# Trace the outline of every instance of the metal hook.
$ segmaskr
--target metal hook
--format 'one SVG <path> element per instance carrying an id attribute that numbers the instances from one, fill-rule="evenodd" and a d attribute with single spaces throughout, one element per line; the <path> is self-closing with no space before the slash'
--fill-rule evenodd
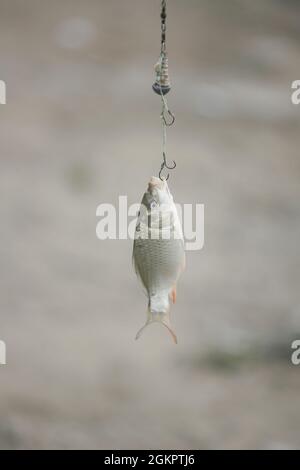
<path id="1" fill-rule="evenodd" d="M 159 173 L 159 177 L 162 181 L 163 179 L 161 176 L 161 174 L 164 168 L 166 168 L 172 170 L 176 168 L 176 163 L 173 159 L 173 164 L 172 166 L 168 165 L 166 159 L 166 155 L 164 151 L 163 154 L 163 161 L 161 165 L 161 168 Z M 168 173 L 166 178 L 163 178 L 166 180 L 170 179 L 169 178 L 169 173 Z"/>
<path id="2" fill-rule="evenodd" d="M 166 155 L 164 151 L 163 153 L 163 157 L 164 165 L 167 169 L 171 169 L 172 170 L 176 168 L 176 166 L 177 166 L 175 161 L 173 159 L 173 166 L 169 166 L 167 163 L 166 159 Z"/>
<path id="3" fill-rule="evenodd" d="M 165 126 L 169 127 L 173 125 L 175 121 L 175 117 L 171 111 L 164 106 L 164 107 L 163 111 L 161 115 L 163 121 L 165 125 Z M 169 122 L 167 119 L 167 117 L 166 112 L 171 119 Z"/>
<path id="4" fill-rule="evenodd" d="M 161 168 L 159 172 L 159 178 L 161 181 L 165 181 L 163 180 L 167 181 L 168 180 L 170 175 L 169 176 L 169 172 L 166 177 L 162 177 L 161 175 L 164 168 L 165 168 L 165 164 L 163 162 L 161 165 Z"/>

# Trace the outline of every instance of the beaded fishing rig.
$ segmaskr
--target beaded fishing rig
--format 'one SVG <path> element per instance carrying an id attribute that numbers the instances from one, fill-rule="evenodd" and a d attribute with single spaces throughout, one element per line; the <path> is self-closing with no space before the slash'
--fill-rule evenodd
<path id="1" fill-rule="evenodd" d="M 172 164 L 168 164 L 166 156 L 166 140 L 167 128 L 173 125 L 175 121 L 175 117 L 168 107 L 167 99 L 165 95 L 171 90 L 171 86 L 169 76 L 168 61 L 168 57 L 166 49 L 166 21 L 167 17 L 166 8 L 166 0 L 162 0 L 161 5 L 161 50 L 159 59 L 155 67 L 155 71 L 156 75 L 155 82 L 152 87 L 156 94 L 160 95 L 162 103 L 161 119 L 163 131 L 163 159 L 159 173 L 159 177 L 161 180 L 170 178 L 168 173 L 166 177 L 162 176 L 164 168 L 171 170 L 175 169 L 176 165 L 175 160 Z"/>

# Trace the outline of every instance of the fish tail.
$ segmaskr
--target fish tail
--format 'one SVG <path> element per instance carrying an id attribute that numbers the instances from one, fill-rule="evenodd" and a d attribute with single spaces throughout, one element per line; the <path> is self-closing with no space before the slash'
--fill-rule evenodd
<path id="1" fill-rule="evenodd" d="M 147 319 L 145 325 L 137 332 L 135 340 L 139 339 L 141 335 L 148 325 L 155 322 L 160 323 L 168 330 L 171 335 L 174 342 L 176 345 L 178 342 L 177 337 L 171 326 L 170 321 L 170 311 L 162 313 L 151 312 L 149 308 L 148 307 L 147 315 Z"/>

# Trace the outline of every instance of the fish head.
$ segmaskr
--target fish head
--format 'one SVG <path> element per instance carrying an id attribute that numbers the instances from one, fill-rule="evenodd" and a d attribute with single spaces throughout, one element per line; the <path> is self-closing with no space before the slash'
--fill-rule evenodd
<path id="1" fill-rule="evenodd" d="M 165 179 L 161 180 L 162 179 L 152 176 L 149 182 L 147 190 L 143 198 L 142 203 L 149 212 L 154 211 L 170 204 L 173 203 L 173 198 L 171 194 L 166 180 Z"/>

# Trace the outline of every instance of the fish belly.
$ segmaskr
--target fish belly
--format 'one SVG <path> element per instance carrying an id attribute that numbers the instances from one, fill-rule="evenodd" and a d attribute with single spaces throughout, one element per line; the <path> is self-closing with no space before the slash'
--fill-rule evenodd
<path id="1" fill-rule="evenodd" d="M 170 291 L 178 279 L 182 265 L 184 256 L 184 252 L 183 241 L 179 239 L 164 240 L 146 239 L 136 239 L 134 243 L 134 257 L 135 269 L 150 297 L 163 290 Z"/>

